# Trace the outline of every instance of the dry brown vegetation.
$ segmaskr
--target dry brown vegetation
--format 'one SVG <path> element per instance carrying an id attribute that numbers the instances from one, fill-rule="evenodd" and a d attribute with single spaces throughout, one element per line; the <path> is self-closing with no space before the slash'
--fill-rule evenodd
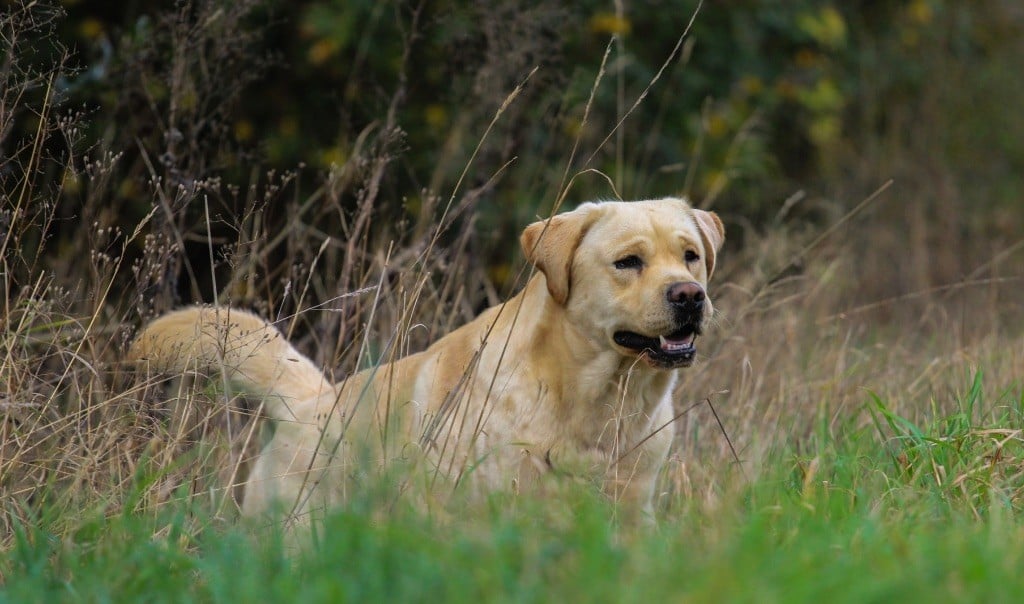
<path id="1" fill-rule="evenodd" d="M 414 211 L 382 190 L 382 180 L 401 144 L 391 112 L 343 164 L 324 174 L 260 172 L 246 186 L 165 170 L 149 155 L 151 210 L 136 216 L 117 204 L 121 153 L 98 144 L 75 157 L 76 144 L 54 147 L 54 140 L 74 141 L 83 117 L 62 107 L 46 92 L 37 108 L 36 136 L 22 141 L 1 140 L 7 153 L 2 170 L 2 361 L 0 365 L 0 533 L 44 510 L 73 520 L 77 509 L 145 508 L 183 497 L 201 498 L 230 517 L 231 501 L 222 496 L 255 433 L 244 403 L 228 398 L 216 382 L 138 380 L 118 359 L 139 323 L 186 298 L 251 307 L 277 322 L 302 351 L 340 377 L 382 355 L 418 350 L 523 282 L 527 269 L 517 259 L 510 274 L 496 274 L 479 253 L 479 193 L 487 187 L 445 182 L 423 195 Z M 935 126 L 910 123 L 909 144 L 888 140 L 869 166 L 853 166 L 838 186 L 846 199 L 792 198 L 769 223 L 749 224 L 741 214 L 723 212 L 729 234 L 711 290 L 720 313 L 717 326 L 701 341 L 702 362 L 685 373 L 679 389 L 678 446 L 665 476 L 664 508 L 717 502 L 722 494 L 758 477 L 766 459 L 783 452 L 809 473 L 815 459 L 802 457 L 818 440 L 872 427 L 871 392 L 897 415 L 922 423 L 955 412 L 978 372 L 993 395 L 978 428 L 998 412 L 1023 412 L 1024 310 L 1018 295 L 1024 276 L 1024 246 L 1017 231 L 949 241 L 974 190 L 956 187 L 956 173 L 930 178 L 935 166 L 917 163 Z M 34 75 L 9 71 L 0 100 L 0 138 L 29 91 L 50 90 L 64 66 Z M 828 219 L 816 223 L 790 219 L 790 209 L 803 203 Z M 1022 224 L 1020 205 L 1004 204 L 1005 224 Z M 1021 470 L 1020 459 L 1000 460 L 1010 475 Z M 505 259 L 520 258 L 517 251 L 502 249 Z M 242 212 L 227 212 L 241 200 Z"/>

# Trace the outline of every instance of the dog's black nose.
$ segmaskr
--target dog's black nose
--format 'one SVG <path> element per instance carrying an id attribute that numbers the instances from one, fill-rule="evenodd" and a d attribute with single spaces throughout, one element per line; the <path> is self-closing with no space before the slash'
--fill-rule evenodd
<path id="1" fill-rule="evenodd" d="M 702 310 L 706 295 L 702 286 L 695 282 L 677 282 L 670 285 L 667 290 L 667 300 L 674 306 L 680 310 L 685 310 L 691 312 L 696 312 Z"/>

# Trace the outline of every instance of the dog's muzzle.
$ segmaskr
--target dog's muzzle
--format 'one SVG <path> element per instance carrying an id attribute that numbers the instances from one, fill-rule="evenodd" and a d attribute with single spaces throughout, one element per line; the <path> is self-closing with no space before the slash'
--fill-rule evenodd
<path id="1" fill-rule="evenodd" d="M 644 354 L 653 365 L 669 368 L 688 366 L 693 363 L 696 353 L 695 340 L 700 331 L 699 325 L 685 325 L 680 329 L 669 334 L 652 337 L 629 331 L 619 331 L 614 333 L 613 338 L 618 345 Z"/>
<path id="2" fill-rule="evenodd" d="M 653 365 L 668 368 L 691 366 L 696 356 L 695 338 L 701 333 L 706 295 L 700 284 L 693 282 L 678 282 L 670 285 L 666 291 L 666 299 L 672 310 L 674 322 L 678 327 L 672 333 L 649 336 L 629 331 L 618 331 L 613 334 L 613 339 L 618 345 L 644 354 Z"/>

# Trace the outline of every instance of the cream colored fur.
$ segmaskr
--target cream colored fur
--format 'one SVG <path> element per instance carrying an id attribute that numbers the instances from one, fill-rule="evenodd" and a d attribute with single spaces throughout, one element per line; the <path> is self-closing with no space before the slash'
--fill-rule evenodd
<path id="1" fill-rule="evenodd" d="M 539 270 L 520 293 L 434 343 L 427 350 L 331 384 L 318 367 L 294 349 L 273 326 L 251 313 L 227 308 L 186 308 L 156 319 L 139 334 L 128 355 L 143 368 L 166 373 L 215 368 L 247 392 L 263 397 L 265 414 L 275 423 L 273 435 L 259 455 L 244 487 L 243 514 L 261 514 L 278 505 L 298 514 L 343 500 L 351 477 L 403 458 L 450 483 L 468 480 L 471 489 L 525 488 L 546 472 L 591 478 L 611 496 L 641 510 L 650 510 L 656 476 L 666 458 L 673 435 L 671 395 L 677 372 L 615 342 L 615 332 L 626 330 L 655 338 L 678 328 L 665 291 L 674 283 L 693 282 L 705 289 L 725 232 L 715 214 L 692 209 L 682 200 L 671 198 L 651 201 L 590 203 L 525 228 L 521 240 L 527 257 Z M 625 256 L 638 256 L 644 265 L 636 270 L 615 264 Z M 712 314 L 711 302 L 706 300 L 701 321 Z"/>

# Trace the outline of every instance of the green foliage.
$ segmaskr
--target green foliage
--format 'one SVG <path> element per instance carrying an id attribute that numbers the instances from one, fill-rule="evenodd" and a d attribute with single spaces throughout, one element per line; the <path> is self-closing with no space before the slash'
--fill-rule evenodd
<path id="1" fill-rule="evenodd" d="M 841 437 L 820 436 L 817 446 L 798 456 L 781 449 L 766 461 L 761 477 L 712 507 L 697 506 L 662 517 L 656 529 L 610 523 L 610 506 L 588 491 L 577 492 L 563 501 L 516 499 L 514 505 L 473 506 L 434 518 L 407 506 L 387 506 L 370 494 L 355 495 L 352 505 L 285 537 L 278 525 L 222 525 L 201 520 L 203 511 L 174 503 L 153 514 L 83 515 L 72 532 L 50 531 L 46 520 L 18 526 L 10 552 L 1 566 L 4 601 L 55 599 L 66 601 L 273 601 L 286 599 L 307 602 L 370 601 L 636 601 L 669 600 L 789 602 L 899 600 L 903 599 L 1013 601 L 1023 585 L 1018 570 L 1024 558 L 1019 521 L 1021 487 L 1019 478 L 1001 482 L 993 475 L 993 456 L 993 434 L 1006 455 L 1020 459 L 1020 409 L 1003 408 L 1010 400 L 985 398 L 979 373 L 961 399 L 961 410 L 923 429 L 889 411 L 875 395 L 872 399 L 877 431 L 840 426 Z"/>
<path id="2" fill-rule="evenodd" d="M 892 469 L 912 484 L 919 484 L 933 494 L 937 500 L 964 506 L 977 516 L 986 516 L 999 510 L 1019 512 L 1024 504 L 1024 473 L 1020 472 L 1019 461 L 1024 455 L 1023 422 L 1018 397 L 1014 399 L 1006 393 L 992 404 L 985 404 L 982 383 L 982 374 L 979 370 L 975 375 L 967 392 L 957 399 L 957 412 L 944 416 L 934 414 L 928 425 L 922 426 L 891 411 L 878 395 L 872 394 L 872 418 L 881 435 L 890 434 L 894 445 L 890 450 Z M 981 409 L 989 409 L 983 416 Z"/>
<path id="3" fill-rule="evenodd" d="M 877 279 L 880 297 L 906 284 L 923 287 L 968 275 L 991 251 L 975 240 L 1007 247 L 1024 225 L 1021 205 L 1024 123 L 1002 109 L 1021 96 L 1016 64 L 1024 25 L 1004 0 L 965 4 L 935 0 L 865 2 L 745 0 L 723 4 L 690 2 L 629 6 L 620 14 L 604 2 L 446 2 L 428 3 L 197 0 L 175 4 L 74 2 L 61 11 L 42 3 L 16 4 L 30 27 L 8 18 L 14 68 L 5 73 L 7 94 L 0 175 L 7 198 L 33 202 L 22 209 L 51 207 L 59 219 L 11 239 L 21 254 L 85 258 L 69 221 L 130 233 L 154 207 L 151 242 L 139 238 L 128 250 L 127 266 L 166 250 L 150 274 L 172 277 L 168 284 L 139 272 L 131 284 L 119 274 L 117 292 L 139 286 L 157 309 L 213 295 L 208 283 L 226 271 L 232 252 L 210 249 L 204 238 L 245 245 L 241 234 L 286 231 L 299 220 L 330 236 L 351 239 L 350 218 L 361 206 L 372 208 L 366 233 L 410 247 L 420 244 L 425 226 L 447 218 L 439 243 L 449 246 L 461 229 L 472 229 L 472 255 L 499 289 L 510 287 L 517 232 L 523 224 L 559 204 L 598 198 L 687 194 L 734 222 L 764 230 L 781 218 L 817 227 L 823 219 L 852 206 L 889 178 L 896 178 L 902 194 L 882 216 L 887 221 L 925 216 L 965 216 L 962 225 L 952 220 L 932 220 L 913 241 L 917 259 L 939 251 L 913 278 Z M 783 203 L 800 191 L 808 191 L 811 203 Z M 895 252 L 883 243 L 872 247 L 883 260 Z M 279 258 L 293 254 L 281 244 L 266 252 Z M 942 250 L 971 247 L 958 257 Z M 91 250 L 111 244 L 97 237 Z"/>
<path id="4" fill-rule="evenodd" d="M 304 164 L 324 169 L 358 160 L 365 145 L 397 128 L 401 136 L 390 145 L 388 187 L 395 199 L 451 193 L 470 158 L 470 151 L 517 86 L 525 82 L 470 165 L 470 187 L 486 187 L 489 220 L 520 219 L 514 208 L 525 203 L 529 213 L 551 206 L 565 170 L 598 169 L 611 177 L 614 190 L 601 178 L 576 181 L 573 199 L 686 191 L 699 199 L 720 197 L 729 210 L 767 217 L 793 189 L 849 169 L 850 152 L 889 134 L 900 114 L 916 113 L 921 96 L 947 96 L 953 104 L 971 93 L 949 96 L 936 88 L 935 71 L 953 67 L 971 79 L 976 67 L 1002 69 L 1021 27 L 999 0 L 962 5 L 941 0 L 907 0 L 889 3 L 751 0 L 702 6 L 680 54 L 672 51 L 699 3 L 630 7 L 620 16 L 603 2 L 521 4 L 510 0 L 484 4 L 454 0 L 415 7 L 370 1 L 277 3 L 269 0 L 225 4 L 204 0 L 169 13 L 145 2 L 117 12 L 77 2 L 64 26 L 88 69 L 68 83 L 69 103 L 95 106 L 94 131 L 103 133 L 116 118 L 113 148 L 136 156 L 140 137 L 147 153 L 198 180 L 216 174 L 244 178 L 250 156 L 278 169 Z M 125 174 L 141 204 L 148 199 L 136 168 Z M 958 87 L 987 86 L 994 80 L 980 77 Z M 601 55 L 609 46 L 611 62 L 601 71 Z M 669 70 L 648 91 L 663 63 Z M 580 154 L 568 154 L 578 138 Z M 592 107 L 586 102 L 597 81 Z M 641 95 L 646 101 L 628 111 Z"/>

